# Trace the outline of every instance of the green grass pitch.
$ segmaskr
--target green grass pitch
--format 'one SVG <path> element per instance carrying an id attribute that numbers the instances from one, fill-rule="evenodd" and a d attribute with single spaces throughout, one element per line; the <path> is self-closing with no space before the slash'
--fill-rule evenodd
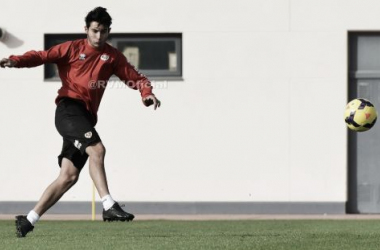
<path id="1" fill-rule="evenodd" d="M 0 221 L 0 249 L 88 249 L 136 249 L 140 250 L 155 249 L 234 249 L 261 249 L 265 250 L 298 249 L 356 249 L 380 249 L 380 220 L 261 220 L 205 221 L 167 221 L 163 220 L 147 221 L 135 221 L 130 223 L 94 221 L 41 221 L 36 225 L 35 229 L 24 238 L 16 238 L 14 221 Z"/>

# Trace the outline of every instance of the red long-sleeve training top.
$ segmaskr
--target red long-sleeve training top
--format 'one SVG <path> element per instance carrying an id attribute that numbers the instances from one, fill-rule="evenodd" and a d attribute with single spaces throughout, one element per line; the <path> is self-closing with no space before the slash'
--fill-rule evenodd
<path id="1" fill-rule="evenodd" d="M 56 101 L 57 104 L 62 97 L 68 97 L 81 100 L 85 103 L 87 108 L 93 115 L 96 123 L 98 109 L 109 78 L 114 74 L 130 87 L 134 89 L 139 89 L 143 98 L 152 94 L 152 88 L 148 79 L 140 73 L 130 64 L 122 53 L 108 44 L 105 44 L 101 50 L 97 50 L 88 44 L 87 39 L 78 39 L 80 40 L 70 41 L 54 46 L 48 50 L 44 51 L 30 51 L 21 56 L 10 56 L 9 58 L 17 62 L 15 67 L 19 68 L 26 67 L 35 67 L 47 63 L 55 63 L 58 67 L 59 74 L 63 86 L 59 89 Z"/>

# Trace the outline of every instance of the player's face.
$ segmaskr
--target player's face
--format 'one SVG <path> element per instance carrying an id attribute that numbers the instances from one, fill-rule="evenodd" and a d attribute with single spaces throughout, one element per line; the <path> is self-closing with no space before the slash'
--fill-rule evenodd
<path id="1" fill-rule="evenodd" d="M 110 31 L 110 28 L 107 27 L 94 21 L 92 22 L 91 22 L 89 28 L 85 27 L 85 29 L 87 36 L 88 41 L 91 46 L 97 49 L 101 49 L 106 42 Z"/>

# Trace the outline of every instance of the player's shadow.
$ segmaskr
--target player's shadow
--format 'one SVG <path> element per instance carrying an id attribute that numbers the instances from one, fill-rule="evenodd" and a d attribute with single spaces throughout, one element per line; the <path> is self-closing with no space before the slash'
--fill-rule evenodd
<path id="1" fill-rule="evenodd" d="M 16 48 L 22 46 L 24 43 L 25 42 L 21 40 L 12 34 L 8 32 L 7 31 L 5 39 L 1 42 L 3 43 L 9 48 Z"/>

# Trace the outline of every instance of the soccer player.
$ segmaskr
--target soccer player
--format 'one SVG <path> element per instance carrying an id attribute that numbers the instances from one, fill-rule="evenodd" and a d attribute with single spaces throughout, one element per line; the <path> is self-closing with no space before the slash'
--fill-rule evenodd
<path id="1" fill-rule="evenodd" d="M 95 128 L 97 121 L 97 113 L 105 88 L 106 83 L 113 74 L 117 76 L 130 87 L 140 91 L 143 104 L 147 106 L 160 107 L 160 102 L 152 92 L 152 88 L 149 80 L 132 66 L 121 52 L 106 43 L 111 27 L 112 19 L 105 8 L 97 7 L 88 13 L 85 18 L 87 38 L 67 42 L 54 46 L 46 51 L 30 51 L 20 56 L 11 56 L 0 61 L 0 66 L 12 68 L 35 67 L 47 63 L 53 63 L 57 65 L 62 84 L 55 101 L 57 105 L 55 116 L 55 124 L 58 131 L 63 138 L 63 144 L 61 153 L 58 157 L 58 162 L 61 169 L 58 177 L 48 186 L 35 206 L 26 216 L 20 215 L 16 217 L 16 233 L 18 237 L 25 237 L 27 233 L 33 230 L 35 224 L 45 212 L 59 200 L 77 181 L 81 170 L 89 157 L 89 171 L 103 204 L 103 221 L 130 221 L 134 220 L 134 215 L 125 211 L 114 201 L 109 192 L 104 165 L 105 148 Z"/>

